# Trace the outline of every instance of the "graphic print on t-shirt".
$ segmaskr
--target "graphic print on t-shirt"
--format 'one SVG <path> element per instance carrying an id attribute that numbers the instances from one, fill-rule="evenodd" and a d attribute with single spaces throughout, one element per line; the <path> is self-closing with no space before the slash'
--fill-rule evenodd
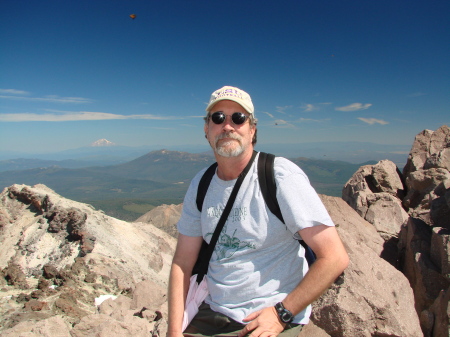
<path id="1" fill-rule="evenodd" d="M 235 236 L 237 228 L 231 233 L 227 233 L 227 228 L 229 223 L 239 222 L 244 220 L 248 214 L 247 207 L 237 207 L 232 209 L 226 223 L 223 228 L 218 240 L 214 251 L 216 255 L 217 260 L 219 260 L 232 257 L 237 251 L 245 249 L 245 248 L 256 249 L 255 243 L 248 242 L 242 241 Z M 208 217 L 220 218 L 224 208 L 214 207 L 209 207 L 207 210 Z M 212 236 L 214 232 L 210 232 L 205 235 L 205 239 Z"/>

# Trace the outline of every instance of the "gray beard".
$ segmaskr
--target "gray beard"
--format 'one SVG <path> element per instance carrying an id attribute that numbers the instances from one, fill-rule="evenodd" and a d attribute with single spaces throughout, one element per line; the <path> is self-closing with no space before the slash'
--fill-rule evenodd
<path id="1" fill-rule="evenodd" d="M 215 141 L 215 147 L 214 149 L 217 154 L 223 157 L 236 157 L 240 155 L 244 152 L 245 148 L 242 144 L 241 141 L 241 137 L 238 136 L 231 133 L 227 133 L 229 134 L 223 134 L 218 136 Z M 221 145 L 218 145 L 219 140 L 223 139 L 224 138 L 232 138 L 238 141 L 238 145 L 235 147 L 228 147 L 229 142 L 222 143 Z"/>

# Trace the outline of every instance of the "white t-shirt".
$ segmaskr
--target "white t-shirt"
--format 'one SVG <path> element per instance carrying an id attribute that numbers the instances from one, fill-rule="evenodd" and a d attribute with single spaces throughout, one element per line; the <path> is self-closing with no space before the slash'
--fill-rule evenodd
<path id="1" fill-rule="evenodd" d="M 282 157 L 276 157 L 274 165 L 275 178 L 277 187 L 277 198 L 286 225 L 281 222 L 267 207 L 260 189 L 258 179 L 256 158 L 241 186 L 229 216 L 220 236 L 210 261 L 207 276 L 208 289 L 210 293 L 206 300 L 212 310 L 222 313 L 239 322 L 251 313 L 282 301 L 299 283 L 308 269 L 303 247 L 298 243 L 298 230 L 322 224 L 329 226 L 334 225 L 323 204 L 304 173 L 297 165 Z M 198 211 L 196 204 L 198 184 L 206 169 L 195 175 L 186 194 L 181 217 L 178 223 L 178 229 L 181 234 L 189 236 L 201 236 L 209 243 L 215 228 L 237 180 L 227 181 L 222 180 L 215 174 L 212 179 L 204 200 L 202 212 Z M 308 324 L 312 306 L 309 306 L 295 317 L 293 323 Z"/>

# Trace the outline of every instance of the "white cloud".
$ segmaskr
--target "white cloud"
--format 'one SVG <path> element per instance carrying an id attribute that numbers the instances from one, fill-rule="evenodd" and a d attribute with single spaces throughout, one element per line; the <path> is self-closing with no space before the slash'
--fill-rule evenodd
<path id="1" fill-rule="evenodd" d="M 320 120 L 316 119 L 305 118 L 301 118 L 295 121 L 297 122 L 301 122 L 299 123 L 308 122 L 320 122 L 318 123 L 330 120 L 328 119 L 324 119 Z"/>
<path id="2" fill-rule="evenodd" d="M 366 123 L 371 125 L 376 124 L 378 124 L 385 125 L 390 123 L 383 120 L 372 118 L 365 118 L 359 117 L 358 119 Z"/>
<path id="3" fill-rule="evenodd" d="M 316 106 L 312 104 L 306 104 L 301 107 L 305 112 L 309 112 L 320 109 Z"/>
<path id="4" fill-rule="evenodd" d="M 262 113 L 266 114 L 267 115 L 271 118 L 274 118 L 274 115 L 273 115 L 268 112 L 263 111 Z"/>
<path id="5" fill-rule="evenodd" d="M 347 111 L 345 112 L 352 111 L 356 111 L 363 110 L 367 109 L 373 105 L 369 103 L 365 104 L 359 103 L 353 103 L 351 104 L 346 106 L 340 107 L 335 108 L 335 110 L 340 111 Z"/>
<path id="6" fill-rule="evenodd" d="M 284 107 L 277 106 L 276 109 L 277 112 L 285 114 L 286 112 L 285 110 L 291 109 L 292 108 L 292 104 L 291 106 L 282 106 Z"/>
<path id="7" fill-rule="evenodd" d="M 0 89 L 0 94 L 15 95 L 29 95 L 29 92 L 21 90 L 11 89 Z"/>
<path id="8" fill-rule="evenodd" d="M 84 111 L 78 112 L 68 112 L 61 111 L 57 112 L 40 114 L 31 113 L 5 114 L 0 114 L 0 122 L 57 122 L 80 121 L 110 120 L 142 119 L 161 120 L 168 120 L 175 119 L 174 117 L 166 116 L 157 116 L 148 114 L 144 115 L 125 115 L 97 112 L 88 112 Z"/>
<path id="9" fill-rule="evenodd" d="M 30 97 L 16 96 L 4 95 L 0 95 L 0 98 L 5 99 L 19 100 L 32 101 L 50 102 L 55 103 L 90 103 L 93 101 L 90 99 L 79 97 L 60 97 L 55 95 L 51 95 L 42 97 Z"/>

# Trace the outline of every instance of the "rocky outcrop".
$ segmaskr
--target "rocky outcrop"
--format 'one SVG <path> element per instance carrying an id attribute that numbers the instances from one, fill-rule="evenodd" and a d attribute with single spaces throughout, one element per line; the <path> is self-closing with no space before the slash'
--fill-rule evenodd
<path id="1" fill-rule="evenodd" d="M 398 169 L 394 170 L 394 164 L 388 161 L 381 161 L 377 165 L 361 167 L 346 184 L 343 190 L 343 199 L 364 218 L 374 225 L 380 235 L 386 241 L 385 250 L 381 255 L 402 271 L 408 279 L 414 291 L 415 299 L 415 307 L 420 317 L 421 325 L 425 336 L 448 336 L 450 308 L 448 302 L 450 290 L 450 239 L 450 128 L 445 125 L 435 131 L 426 130 L 417 135 L 402 175 Z M 392 231 L 387 236 L 386 226 Z M 382 166 L 383 175 L 377 174 Z"/>
<path id="2" fill-rule="evenodd" d="M 374 225 L 377 230 L 387 242 L 392 238 L 397 238 L 401 228 L 408 220 L 408 215 L 402 206 L 401 199 L 404 195 L 404 189 L 401 174 L 395 164 L 388 160 L 384 160 L 374 165 L 368 165 L 360 167 L 358 170 L 345 185 L 342 194 L 342 198 L 362 217 Z"/>
<path id="3" fill-rule="evenodd" d="M 319 298 L 313 305 L 312 321 L 332 336 L 423 336 L 420 329 L 419 319 L 414 307 L 414 299 L 413 292 L 406 277 L 390 264 L 380 257 L 383 250 L 384 241 L 377 232 L 374 226 L 363 219 L 339 197 L 320 196 L 336 225 L 340 236 L 350 257 L 350 265 L 326 293 Z"/>
<path id="4" fill-rule="evenodd" d="M 123 317 L 119 315 L 109 315 L 108 322 L 114 321 L 114 326 L 132 331 L 130 335 L 135 336 L 135 327 L 144 325 L 152 331 L 164 329 L 165 320 L 158 313 L 164 312 L 165 298 L 169 270 L 176 242 L 174 238 L 151 225 L 129 223 L 109 217 L 87 205 L 62 198 L 46 186 L 38 185 L 31 187 L 23 185 L 13 185 L 0 193 L 0 270 L 2 275 L 0 307 L 0 334 L 7 336 L 19 336 L 22 330 L 33 331 L 28 336 L 63 336 L 73 334 L 93 336 L 92 331 L 101 331 L 103 325 L 97 325 L 88 332 L 83 332 L 82 325 L 77 329 L 71 329 L 88 320 L 98 321 L 98 311 L 94 301 L 104 295 L 122 296 L 130 299 L 130 305 Z M 131 321 L 123 322 L 129 316 L 133 317 Z M 142 311 L 147 311 L 144 318 Z"/>
<path id="5" fill-rule="evenodd" d="M 168 205 L 164 204 L 157 207 L 146 213 L 137 219 L 136 222 L 140 222 L 147 223 L 151 224 L 176 238 L 178 237 L 178 233 L 176 225 L 181 215 L 182 208 L 182 204 L 176 205 Z"/>
<path id="6" fill-rule="evenodd" d="M 450 127 L 444 126 L 435 131 L 425 130 L 416 136 L 413 146 L 406 165 L 403 171 L 408 191 L 402 202 L 412 217 L 420 219 L 430 225 L 436 225 L 450 229 L 450 213 L 449 209 L 450 191 Z"/>

